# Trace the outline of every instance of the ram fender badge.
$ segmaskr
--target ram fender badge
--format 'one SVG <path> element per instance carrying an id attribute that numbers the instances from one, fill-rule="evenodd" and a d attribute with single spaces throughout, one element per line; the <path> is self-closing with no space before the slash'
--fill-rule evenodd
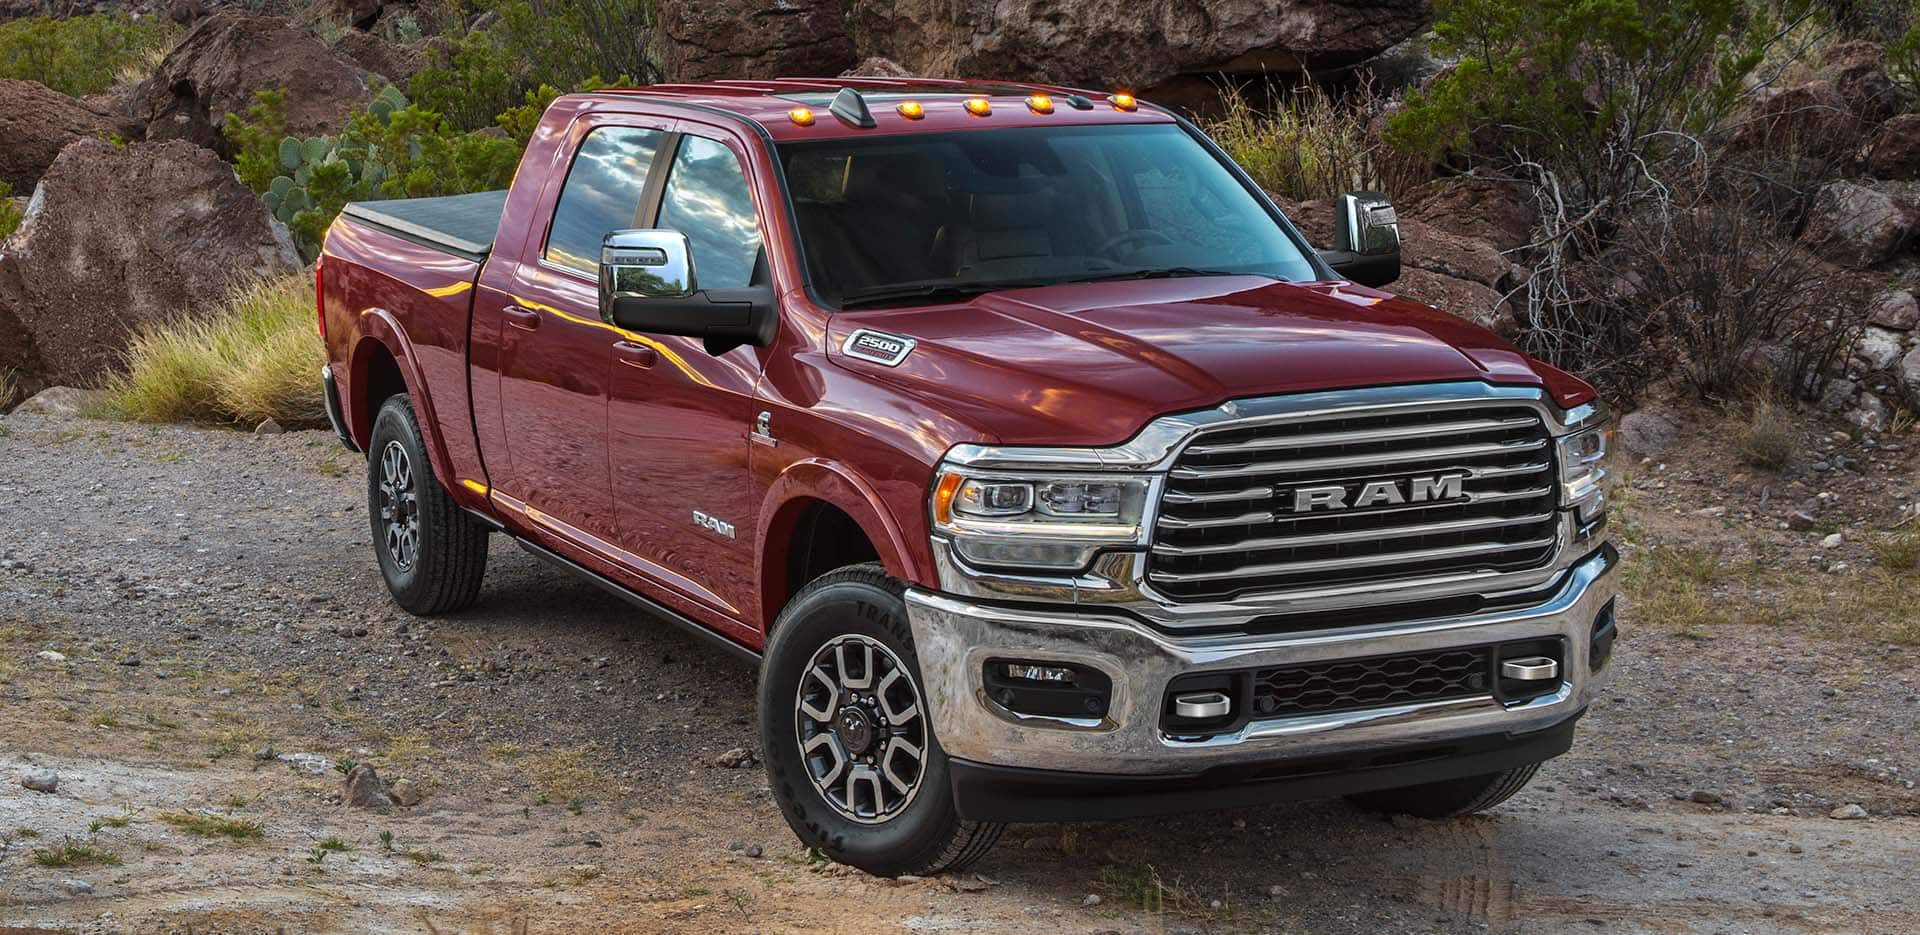
<path id="1" fill-rule="evenodd" d="M 707 514 L 702 511 L 694 510 L 693 515 L 695 524 L 727 538 L 732 539 L 736 537 L 736 531 L 734 525 Z"/>
<path id="2" fill-rule="evenodd" d="M 898 366 L 912 352 L 917 342 L 910 338 L 861 328 L 849 335 L 843 344 L 842 351 L 849 356 L 881 364 L 889 367 Z"/>

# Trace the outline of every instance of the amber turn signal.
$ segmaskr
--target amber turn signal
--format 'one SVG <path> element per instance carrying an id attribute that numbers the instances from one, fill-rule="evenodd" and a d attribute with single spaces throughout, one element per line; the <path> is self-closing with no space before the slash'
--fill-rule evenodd
<path id="1" fill-rule="evenodd" d="M 903 101 L 897 105 L 896 109 L 901 116 L 911 120 L 917 120 L 924 117 L 924 108 L 918 101 Z"/>
<path id="2" fill-rule="evenodd" d="M 1054 106 L 1050 96 L 1043 94 L 1036 94 L 1028 97 L 1026 103 L 1030 110 L 1037 114 L 1049 114 L 1054 112 Z"/>
<path id="3" fill-rule="evenodd" d="M 951 505 L 964 479 L 960 474 L 949 473 L 942 476 L 937 484 L 933 501 L 933 508 L 936 521 L 943 524 L 951 522 Z"/>
<path id="4" fill-rule="evenodd" d="M 789 110 L 788 115 L 791 122 L 798 126 L 805 127 L 813 125 L 816 120 L 811 109 L 806 107 L 796 107 Z"/>
<path id="5" fill-rule="evenodd" d="M 989 115 L 991 111 L 990 101 L 983 97 L 973 97 L 965 100 L 964 107 L 969 113 L 977 117 L 983 117 Z"/>
<path id="6" fill-rule="evenodd" d="M 1127 111 L 1133 111 L 1137 109 L 1138 103 L 1136 99 L 1132 94 L 1125 92 L 1116 92 L 1108 98 L 1116 110 Z"/>

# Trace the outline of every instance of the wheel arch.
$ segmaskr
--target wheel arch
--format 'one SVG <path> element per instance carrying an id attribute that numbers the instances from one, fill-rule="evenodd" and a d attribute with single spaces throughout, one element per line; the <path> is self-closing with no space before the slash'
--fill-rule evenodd
<path id="1" fill-rule="evenodd" d="M 362 335 L 349 356 L 346 399 L 342 401 L 350 435 L 363 451 L 369 451 L 373 425 L 383 403 L 394 394 L 406 393 L 410 398 L 428 449 L 428 457 L 432 471 L 443 487 L 452 488 L 454 478 L 426 384 L 419 375 L 406 334 L 385 310 L 374 309 L 361 316 Z"/>
<path id="2" fill-rule="evenodd" d="M 868 561 L 877 562 L 891 577 L 915 582 L 917 566 L 899 528 L 875 491 L 855 474 L 841 465 L 816 459 L 791 464 L 771 485 L 763 506 L 760 540 L 757 545 L 762 620 L 767 633 L 792 595 L 812 579 L 836 567 Z M 853 533 L 861 537 L 859 542 L 846 541 Z"/>

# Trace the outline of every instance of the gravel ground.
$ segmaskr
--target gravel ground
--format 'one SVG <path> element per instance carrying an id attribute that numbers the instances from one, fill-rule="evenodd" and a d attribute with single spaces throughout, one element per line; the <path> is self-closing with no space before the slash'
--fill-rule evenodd
<path id="1" fill-rule="evenodd" d="M 1625 611 L 1613 682 L 1585 720 L 1574 752 L 1549 764 L 1529 789 L 1487 817 L 1443 823 L 1382 819 L 1333 802 L 1151 821 L 1015 827 L 973 874 L 889 882 L 809 861 L 781 822 L 759 769 L 718 766 L 753 748 L 753 671 L 495 539 L 484 599 L 474 611 L 432 621 L 412 620 L 389 605 L 368 547 L 361 462 L 320 432 L 273 436 L 13 415 L 0 425 L 0 926 L 107 932 L 881 931 L 1442 933 L 1447 932 L 1920 933 L 1920 792 L 1920 686 L 1910 645 L 1841 640 L 1799 627 L 1731 626 L 1683 633 Z M 1631 518 L 1669 539 L 1725 537 L 1726 516 L 1702 519 L 1679 510 L 1701 478 L 1643 483 Z M 383 814 L 343 806 L 339 771 L 349 761 L 369 762 L 425 799 Z M 60 774 L 55 793 L 29 791 L 17 778 L 48 769 Z M 1855 804 L 1864 819 L 1828 817 Z"/>

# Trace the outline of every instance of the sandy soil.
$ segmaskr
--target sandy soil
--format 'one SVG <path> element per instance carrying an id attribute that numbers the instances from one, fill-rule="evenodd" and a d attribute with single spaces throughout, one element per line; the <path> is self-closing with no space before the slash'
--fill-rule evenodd
<path id="1" fill-rule="evenodd" d="M 1190 932 L 1411 933 L 1471 932 L 1920 933 L 1919 671 L 1910 642 L 1811 621 L 1679 626 L 1626 609 L 1613 682 L 1584 721 L 1574 753 L 1550 763 L 1530 789 L 1486 817 L 1445 823 L 1381 819 L 1334 801 L 1152 821 L 1015 827 L 973 874 L 888 882 L 806 859 L 767 796 L 761 770 L 713 765 L 730 748 L 753 748 L 752 671 L 496 540 L 484 601 L 472 612 L 425 623 L 389 605 L 368 550 L 360 462 L 319 432 L 271 436 L 19 416 L 0 418 L 0 927 L 105 932 Z M 1912 452 L 1876 453 L 1855 471 L 1736 483 L 1710 452 L 1679 465 L 1630 464 L 1629 560 L 1664 546 L 1710 547 L 1733 538 L 1798 560 L 1821 531 L 1778 529 L 1777 514 L 1816 496 L 1837 529 L 1889 525 L 1916 497 Z M 365 762 L 426 792 L 420 804 L 382 814 L 342 806 L 340 774 L 316 759 Z M 1828 553 L 1780 576 L 1780 600 L 1803 600 L 1809 576 L 1830 592 L 1867 586 L 1920 593 L 1912 576 L 1859 577 Z M 17 777 L 44 768 L 61 774 L 57 793 L 30 792 Z M 178 824 L 211 816 L 244 836 L 196 836 Z M 1865 808 L 1862 821 L 1828 817 L 1848 803 Z"/>

